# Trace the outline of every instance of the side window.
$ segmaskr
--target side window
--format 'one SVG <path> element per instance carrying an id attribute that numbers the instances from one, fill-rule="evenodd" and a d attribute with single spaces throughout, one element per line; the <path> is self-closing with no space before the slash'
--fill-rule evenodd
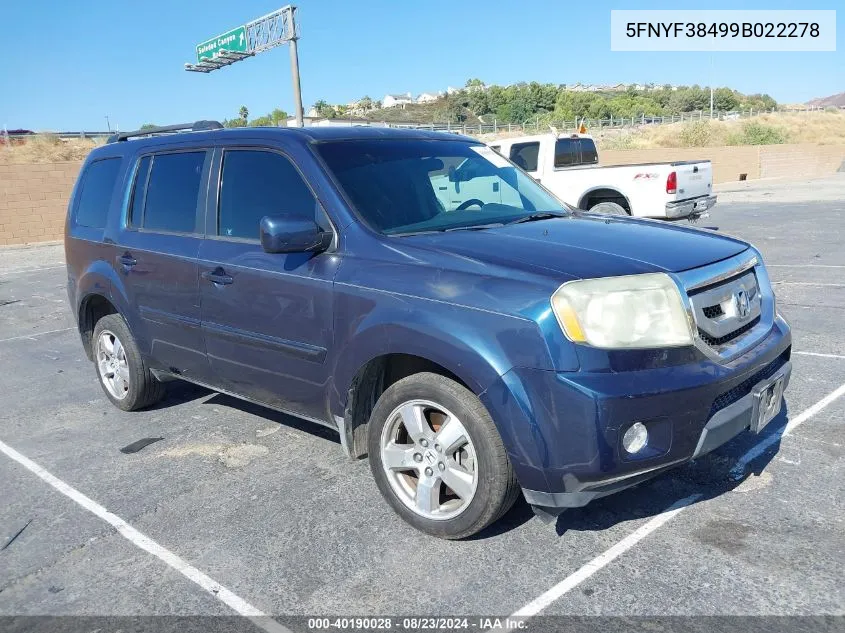
<path id="1" fill-rule="evenodd" d="M 147 230 L 186 233 L 195 232 L 198 200 L 206 151 L 196 151 L 153 155 L 149 173 L 143 212 L 143 228 Z M 137 215 L 137 210 L 133 209 L 133 213 Z"/>
<path id="2" fill-rule="evenodd" d="M 94 162 L 89 165 L 82 176 L 79 187 L 80 191 L 76 209 L 75 220 L 77 225 L 93 228 L 104 228 L 105 226 L 109 207 L 115 187 L 121 162 L 121 158 L 111 158 Z"/>
<path id="3" fill-rule="evenodd" d="M 565 139 L 558 139 L 555 144 L 554 168 L 566 167 L 580 164 L 579 151 L 579 139 L 563 138 Z"/>
<path id="4" fill-rule="evenodd" d="M 525 171 L 530 172 L 536 171 L 538 164 L 539 142 L 533 142 L 529 143 L 521 143 L 512 145 L 509 158 L 518 166 Z"/>
<path id="5" fill-rule="evenodd" d="M 260 219 L 267 215 L 286 215 L 314 219 L 317 202 L 312 193 L 292 163 L 285 157 L 275 152 L 259 150 L 228 150 L 224 153 L 223 160 L 218 215 L 218 236 L 258 239 Z"/>
<path id="6" fill-rule="evenodd" d="M 141 227 L 143 224 L 143 213 L 144 203 L 150 168 L 151 156 L 144 156 L 140 161 L 136 173 L 132 193 L 129 210 L 128 222 L 129 226 Z"/>

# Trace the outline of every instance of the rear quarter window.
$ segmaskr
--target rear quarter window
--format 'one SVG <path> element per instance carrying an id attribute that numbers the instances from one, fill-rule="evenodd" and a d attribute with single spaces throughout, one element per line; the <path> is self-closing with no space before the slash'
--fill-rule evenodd
<path id="1" fill-rule="evenodd" d="M 555 147 L 554 167 L 559 168 L 575 166 L 587 164 L 594 164 L 598 162 L 597 150 L 593 140 L 588 138 L 564 138 L 556 140 Z"/>
<path id="2" fill-rule="evenodd" d="M 80 226 L 92 228 L 105 228 L 109 208 L 121 165 L 121 158 L 107 158 L 90 163 L 85 170 L 80 179 L 78 200 L 75 212 L 75 223 Z"/>

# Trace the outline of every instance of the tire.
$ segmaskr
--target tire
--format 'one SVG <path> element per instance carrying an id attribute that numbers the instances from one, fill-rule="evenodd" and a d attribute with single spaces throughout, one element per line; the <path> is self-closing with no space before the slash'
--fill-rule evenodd
<path id="1" fill-rule="evenodd" d="M 146 364 L 123 317 L 118 314 L 111 314 L 101 318 L 95 325 L 92 342 L 95 372 L 106 397 L 118 408 L 125 411 L 133 411 L 150 406 L 161 400 L 165 393 L 164 385 L 153 376 Z"/>
<path id="2" fill-rule="evenodd" d="M 628 211 L 618 203 L 607 201 L 601 202 L 594 205 L 589 209 L 590 212 L 606 214 L 607 215 L 619 215 L 626 216 L 630 215 Z"/>
<path id="3" fill-rule="evenodd" d="M 475 534 L 503 516 L 512 506 L 519 494 L 519 487 L 499 434 L 487 410 L 474 394 L 456 382 L 438 374 L 418 373 L 396 382 L 383 393 L 374 407 L 368 427 L 368 448 L 371 470 L 381 493 L 397 514 L 420 531 L 443 539 L 462 539 Z"/>

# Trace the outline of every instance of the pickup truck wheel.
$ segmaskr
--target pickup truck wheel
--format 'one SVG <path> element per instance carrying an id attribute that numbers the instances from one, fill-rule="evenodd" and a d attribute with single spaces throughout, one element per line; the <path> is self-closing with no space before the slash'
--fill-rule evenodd
<path id="1" fill-rule="evenodd" d="M 592 206 L 588 211 L 611 215 L 620 215 L 625 216 L 629 215 L 628 211 L 622 206 L 615 202 L 605 201 Z"/>
<path id="2" fill-rule="evenodd" d="M 161 400 L 164 394 L 164 386 L 149 371 L 123 318 L 117 314 L 110 314 L 100 319 L 95 326 L 93 336 L 94 359 L 95 367 L 100 384 L 109 400 L 116 406 L 125 411 L 131 411 L 147 407 Z"/>
<path id="3" fill-rule="evenodd" d="M 374 408 L 369 424 L 369 452 L 371 469 L 381 493 L 403 519 L 421 531 L 444 539 L 461 539 L 476 533 L 503 515 L 513 504 L 520 490 L 500 437 L 485 407 L 474 394 L 456 382 L 438 374 L 419 373 L 396 382 L 383 393 Z"/>

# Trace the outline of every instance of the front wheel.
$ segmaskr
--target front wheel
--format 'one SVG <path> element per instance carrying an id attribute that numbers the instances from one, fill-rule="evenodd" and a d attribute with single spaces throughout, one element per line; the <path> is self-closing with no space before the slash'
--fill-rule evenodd
<path id="1" fill-rule="evenodd" d="M 403 519 L 421 531 L 445 539 L 458 539 L 471 536 L 499 518 L 513 505 L 519 490 L 513 471 L 500 437 L 486 409 L 474 394 L 453 380 L 433 373 L 419 373 L 394 383 L 382 395 L 374 408 L 369 425 L 369 457 L 372 472 L 382 495 Z"/>

